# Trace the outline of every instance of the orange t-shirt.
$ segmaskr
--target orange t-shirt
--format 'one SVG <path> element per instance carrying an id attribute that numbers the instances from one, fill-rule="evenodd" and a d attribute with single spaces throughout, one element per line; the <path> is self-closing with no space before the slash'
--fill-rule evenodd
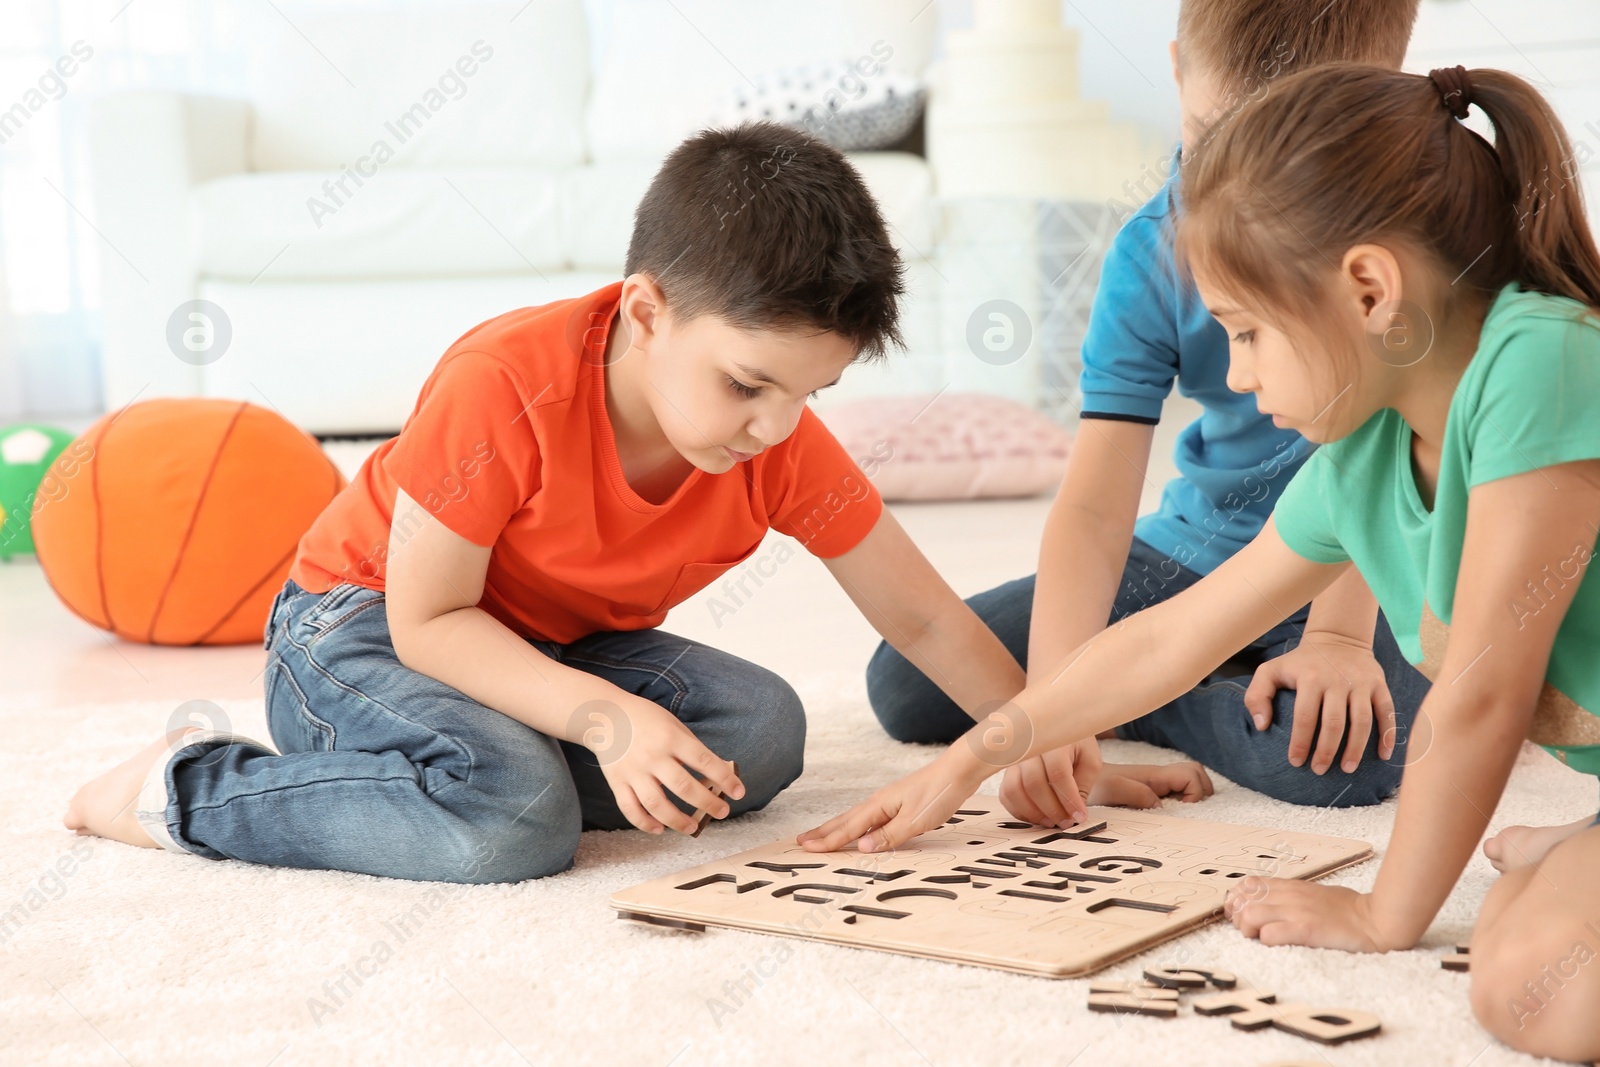
<path id="1" fill-rule="evenodd" d="M 567 643 L 594 632 L 656 627 L 672 608 L 751 555 L 770 527 L 796 538 L 814 555 L 828 559 L 850 550 L 871 530 L 882 512 L 881 498 L 847 453 L 808 408 L 789 438 L 719 476 L 695 469 L 666 502 L 654 505 L 637 496 L 623 477 L 605 404 L 603 356 L 621 282 L 581 298 L 516 310 L 481 324 L 454 342 L 431 374 L 399 435 L 381 444 L 303 536 L 289 577 L 303 588 L 320 594 L 343 582 L 382 590 L 397 485 L 453 532 L 492 551 L 479 607 L 525 637 Z"/>

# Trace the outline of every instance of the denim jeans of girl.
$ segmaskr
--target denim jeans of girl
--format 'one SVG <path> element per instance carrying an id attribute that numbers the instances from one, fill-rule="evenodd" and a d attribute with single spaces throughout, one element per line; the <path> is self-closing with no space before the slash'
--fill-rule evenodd
<path id="1" fill-rule="evenodd" d="M 263 635 L 268 652 L 264 683 L 268 725 L 276 751 L 259 741 L 211 732 L 194 735 L 153 768 L 137 806 L 139 821 L 157 842 L 174 851 L 274 865 L 446 882 L 510 882 L 553 874 L 571 867 L 582 829 L 627 829 L 594 750 L 541 733 L 398 661 L 391 643 L 383 593 L 348 583 L 316 595 L 290 581 L 278 593 Z M 761 808 L 801 774 L 806 720 L 793 688 L 770 671 L 716 649 L 657 630 L 596 633 L 568 644 L 530 642 L 529 653 L 600 677 L 673 713 L 717 756 L 736 761 L 746 794 L 729 802 L 734 815 Z M 582 708 L 572 710 L 584 728 L 627 730 L 600 712 L 591 724 Z"/>

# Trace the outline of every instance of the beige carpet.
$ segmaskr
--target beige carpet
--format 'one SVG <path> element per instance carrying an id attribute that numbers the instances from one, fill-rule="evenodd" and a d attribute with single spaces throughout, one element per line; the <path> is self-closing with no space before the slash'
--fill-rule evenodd
<path id="1" fill-rule="evenodd" d="M 1186 1010 L 1173 1021 L 1088 1014 L 1085 981 L 1048 981 L 964 966 L 732 932 L 670 933 L 616 921 L 605 903 L 610 891 L 808 828 L 929 755 L 886 739 L 867 710 L 860 670 L 872 646 L 870 633 L 820 566 L 799 554 L 728 615 L 709 611 L 716 587 L 674 612 L 668 627 L 760 661 L 792 678 L 811 712 L 806 775 L 763 813 L 711 827 L 699 840 L 628 833 L 586 834 L 574 871 L 521 885 L 459 888 L 200 860 L 71 836 L 57 823 L 72 788 L 156 735 L 181 697 L 216 699 L 239 730 L 265 737 L 260 696 L 246 683 L 259 652 L 114 648 L 61 611 L 27 563 L 0 570 L 0 663 L 16 683 L 0 694 L 0 732 L 7 757 L 0 806 L 0 1063 L 72 1065 L 571 1064 L 873 1064 L 1260 1064 L 1291 1060 L 1336 1064 L 1533 1064 L 1492 1042 L 1470 1018 L 1466 976 L 1439 969 L 1442 948 L 1464 937 L 1495 872 L 1477 858 L 1418 950 L 1378 958 L 1258 945 L 1217 924 L 1106 972 L 1118 978 L 1173 957 L 1210 961 L 1299 1002 L 1373 1010 L 1386 1024 L 1382 1036 L 1329 1050 L 1281 1033 L 1245 1034 Z M 1027 570 L 1045 507 L 1042 502 L 898 509 L 909 529 L 964 596 Z M 1217 779 L 1218 795 L 1200 806 L 1167 805 L 1172 814 L 1386 841 L 1393 809 L 1311 812 L 1270 801 Z M 1568 821 L 1594 809 L 1594 783 L 1530 749 L 1493 823 Z M 1173 758 L 1146 746 L 1108 743 L 1108 755 L 1123 760 Z M 1375 862 L 1334 876 L 1341 884 L 1370 887 Z M 104 699 L 84 699 L 73 680 L 104 674 Z M 240 677 L 224 687 L 218 665 Z"/>

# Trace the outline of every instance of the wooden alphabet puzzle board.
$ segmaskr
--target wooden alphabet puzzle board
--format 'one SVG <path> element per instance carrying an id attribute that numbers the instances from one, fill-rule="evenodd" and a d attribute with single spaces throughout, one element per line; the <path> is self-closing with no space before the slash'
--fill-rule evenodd
<path id="1" fill-rule="evenodd" d="M 947 823 L 891 853 L 809 853 L 789 838 L 620 891 L 609 900 L 622 918 L 693 930 L 721 926 L 986 966 L 1043 977 L 1068 978 L 1090 973 L 1219 917 L 1227 890 L 1248 875 L 1311 879 L 1370 857 L 1373 849 L 1366 842 L 1287 831 L 1214 823 L 1121 809 L 1091 808 L 1088 823 L 1066 831 L 1014 821 L 992 797 L 974 796 Z"/>

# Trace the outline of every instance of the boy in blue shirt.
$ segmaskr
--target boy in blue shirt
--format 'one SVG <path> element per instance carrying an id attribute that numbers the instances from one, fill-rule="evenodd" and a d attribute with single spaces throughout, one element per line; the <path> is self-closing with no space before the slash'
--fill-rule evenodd
<path id="1" fill-rule="evenodd" d="M 1081 425 L 1065 478 L 1047 521 L 1037 573 L 978 595 L 968 602 L 1027 670 L 1030 684 L 1068 668 L 1065 657 L 1106 625 L 1184 590 L 1230 558 L 1259 532 L 1279 495 L 1314 446 L 1258 410 L 1252 396 L 1229 390 L 1228 337 L 1172 262 L 1178 168 L 1225 122 L 1270 88 L 1274 77 L 1341 59 L 1399 68 L 1415 20 L 1418 0 L 1342 0 L 1310 21 L 1300 0 L 1184 0 L 1171 56 L 1184 118 L 1183 147 L 1166 183 L 1126 220 L 1106 255 L 1083 349 Z M 1175 748 L 1244 786 L 1298 804 L 1346 806 L 1378 803 L 1398 788 L 1407 736 L 1429 682 L 1407 662 L 1359 574 L 1352 568 L 1311 605 L 1279 604 L 1285 619 L 1181 698 L 1114 731 L 1114 736 Z M 1163 782 L 1148 774 L 1099 773 L 1097 745 L 1049 752 L 1007 769 L 999 795 L 1013 815 L 1052 825 L 1094 802 L 1154 806 Z M 974 722 L 886 642 L 873 657 L 866 676 L 873 709 L 891 736 L 904 741 L 950 742 Z M 1135 520 L 1156 423 L 1173 383 L 1205 409 L 1179 436 L 1174 457 L 1180 476 L 1166 484 L 1158 511 Z M 1087 781 L 1096 792 L 1061 796 L 1055 781 Z M 1325 774 L 1337 759 L 1343 774 Z"/>

